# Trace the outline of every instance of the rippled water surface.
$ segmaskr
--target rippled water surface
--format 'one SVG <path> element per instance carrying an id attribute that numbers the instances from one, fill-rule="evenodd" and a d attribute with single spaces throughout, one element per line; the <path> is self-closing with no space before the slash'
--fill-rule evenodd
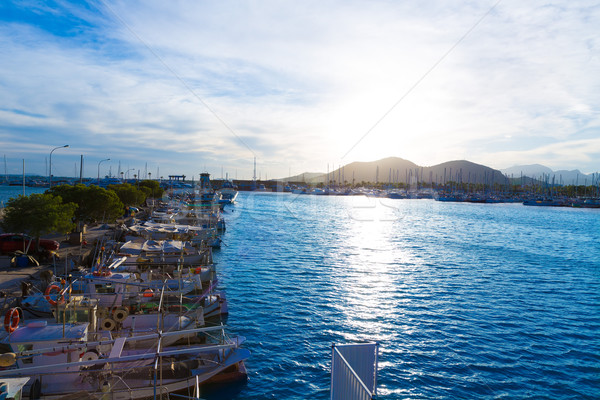
<path id="1" fill-rule="evenodd" d="M 267 193 L 240 193 L 238 204 L 227 210 L 228 228 L 224 238 L 226 246 L 214 257 L 230 304 L 229 330 L 247 337 L 246 347 L 254 353 L 248 362 L 249 382 L 228 395 L 238 399 L 329 399 L 331 344 L 370 340 L 379 341 L 381 350 L 378 389 L 379 399 L 532 398 L 567 399 L 600 397 L 600 210 L 525 207 L 521 205 L 452 204 L 425 200 L 369 199 L 365 197 L 325 197 Z M 220 392 L 210 398 L 223 398 L 227 394 Z"/>
<path id="2" fill-rule="evenodd" d="M 23 187 L 19 186 L 12 186 L 0 185 L 0 208 L 6 205 L 6 203 L 10 198 L 17 197 L 20 195 L 23 195 Z M 29 187 L 25 186 L 25 195 L 28 195 L 36 193 L 44 193 L 48 188 Z"/>

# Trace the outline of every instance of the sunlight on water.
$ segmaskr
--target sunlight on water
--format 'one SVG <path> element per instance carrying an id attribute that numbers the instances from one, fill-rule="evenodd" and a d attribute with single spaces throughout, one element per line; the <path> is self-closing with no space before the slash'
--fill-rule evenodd
<path id="1" fill-rule="evenodd" d="M 254 353 L 248 363 L 250 380 L 235 399 L 329 399 L 329 362 L 332 342 L 380 341 L 379 394 L 387 400 L 441 398 L 592 398 L 600 384 L 597 374 L 600 321 L 600 213 L 583 210 L 533 209 L 518 205 L 478 205 L 441 203 L 429 200 L 400 200 L 277 194 L 241 194 L 234 211 L 227 212 L 228 225 L 223 250 L 215 255 L 230 304 L 229 327 L 248 338 L 246 346 Z"/>

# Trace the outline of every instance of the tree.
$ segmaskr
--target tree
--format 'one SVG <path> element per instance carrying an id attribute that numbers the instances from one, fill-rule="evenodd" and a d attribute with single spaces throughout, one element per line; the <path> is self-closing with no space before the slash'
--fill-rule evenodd
<path id="1" fill-rule="evenodd" d="M 145 192 L 149 193 L 148 194 L 148 197 L 155 198 L 159 198 L 163 197 L 164 189 L 160 187 L 159 182 L 154 180 L 144 180 L 139 183 L 139 188 L 143 190 L 146 190 L 143 188 L 147 188 L 151 190 Z"/>
<path id="2" fill-rule="evenodd" d="M 25 196 L 21 195 L 8 201 L 5 210 L 5 214 L 1 224 L 3 229 L 7 232 L 22 232 L 36 238 L 38 250 L 39 248 L 39 240 L 42 235 L 53 233 L 66 233 L 70 231 L 74 228 L 73 218 L 77 205 L 73 203 L 63 203 L 61 197 L 45 193 L 43 194 L 33 194 L 29 196 Z"/>
<path id="3" fill-rule="evenodd" d="M 126 207 L 131 206 L 142 205 L 146 198 L 146 193 L 143 191 L 127 183 L 115 185 L 109 185 L 108 189 L 115 192 L 120 200 Z"/>
<path id="4" fill-rule="evenodd" d="M 73 185 L 61 185 L 51 188 L 47 193 L 60 196 L 65 203 L 71 202 L 78 205 L 75 215 L 76 221 L 84 223 L 94 223 L 100 220 L 105 221 L 113 221 L 121 215 L 124 206 L 115 192 L 100 187 L 95 185 L 87 186 L 81 184 Z"/>

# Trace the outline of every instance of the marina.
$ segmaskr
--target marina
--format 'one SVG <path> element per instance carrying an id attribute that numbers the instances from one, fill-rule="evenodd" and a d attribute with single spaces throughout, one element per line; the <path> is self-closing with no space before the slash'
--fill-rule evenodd
<path id="1" fill-rule="evenodd" d="M 600 6 L 588 1 L 481 2 L 407 1 L 233 2 L 82 0 L 37 1 L 2 0 L 0 42 L 6 56 L 0 58 L 0 313 L 0 400 L 306 400 L 600 399 L 600 119 L 600 39 Z"/>
<path id="2" fill-rule="evenodd" d="M 571 398 L 564 393 L 573 393 L 582 398 L 592 398 L 599 383 L 592 367 L 598 363 L 596 330 L 600 328 L 598 308 L 600 287 L 598 276 L 600 217 L 595 209 L 528 207 L 518 204 L 443 203 L 432 199 L 396 199 L 360 196 L 309 196 L 290 193 L 240 192 L 234 205 L 222 211 L 227 231 L 221 249 L 212 252 L 220 290 L 227 294 L 227 329 L 246 339 L 242 347 L 253 355 L 246 361 L 247 383 L 203 389 L 203 399 L 329 398 L 331 343 L 378 342 L 381 354 L 377 383 L 378 399 L 471 397 L 475 392 L 478 398 L 522 397 L 530 391 L 554 398 Z M 124 279 L 137 262 L 137 255 L 117 254 L 111 279 Z M 138 224 L 122 235 L 159 235 L 190 234 L 175 225 L 170 230 L 150 222 L 148 233 Z M 150 267 L 156 258 L 145 254 L 143 264 Z M 566 365 L 572 374 L 560 378 Z M 90 239 L 99 234 L 92 228 L 88 235 Z M 559 379 L 561 388 L 549 384 Z M 179 333 L 190 338 L 193 332 Z M 188 294 L 186 302 L 195 303 Z"/>
<path id="3" fill-rule="evenodd" d="M 45 255 L 46 263 L 40 265 L 31 240 L 13 234 L 1 237 L 4 254 L 0 261 L 7 278 L 19 267 L 22 278 L 5 279 L 2 283 L 3 293 L 4 331 L 0 336 L 0 381 L 7 382 L 16 379 L 26 379 L 22 390 L 26 399 L 83 397 L 108 399 L 199 398 L 206 385 L 242 383 L 248 378 L 244 363 L 251 353 L 242 347 L 245 337 L 229 335 L 226 325 L 228 310 L 225 292 L 217 289 L 218 275 L 212 254 L 216 239 L 226 231 L 220 206 L 207 174 L 203 174 L 198 186 L 171 201 L 166 196 L 163 204 L 151 199 L 151 207 L 114 225 L 103 224 L 81 232 L 75 244 L 72 233 L 66 240 L 46 240 L 51 256 Z M 162 219 L 166 209 L 175 220 L 157 226 L 152 219 Z M 21 242 L 20 248 L 3 246 L 13 239 Z M 66 242 L 61 250 L 59 242 Z M 144 227 L 144 218 L 150 224 Z"/>

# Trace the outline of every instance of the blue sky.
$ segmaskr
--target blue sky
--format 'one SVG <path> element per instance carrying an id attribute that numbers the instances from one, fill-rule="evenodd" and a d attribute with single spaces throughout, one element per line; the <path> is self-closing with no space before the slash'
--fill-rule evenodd
<path id="1" fill-rule="evenodd" d="M 1 1 L 0 5 L 0 156 L 6 156 L 9 173 L 20 173 L 24 158 L 27 172 L 45 174 L 51 149 L 69 143 L 69 148 L 56 150 L 51 157 L 54 175 L 78 175 L 80 155 L 84 155 L 84 175 L 96 177 L 99 160 L 112 159 L 101 164 L 101 175 L 134 169 L 164 176 L 174 174 L 196 175 L 205 170 L 219 178 L 224 170 L 231 177 L 252 178 L 253 158 L 257 158 L 257 175 L 264 179 L 311 171 L 326 171 L 327 166 L 397 156 L 424 166 L 461 158 L 498 168 L 537 163 L 556 169 L 579 169 L 586 173 L 600 171 L 600 5 L 590 1 L 370 1 L 113 1 Z"/>

